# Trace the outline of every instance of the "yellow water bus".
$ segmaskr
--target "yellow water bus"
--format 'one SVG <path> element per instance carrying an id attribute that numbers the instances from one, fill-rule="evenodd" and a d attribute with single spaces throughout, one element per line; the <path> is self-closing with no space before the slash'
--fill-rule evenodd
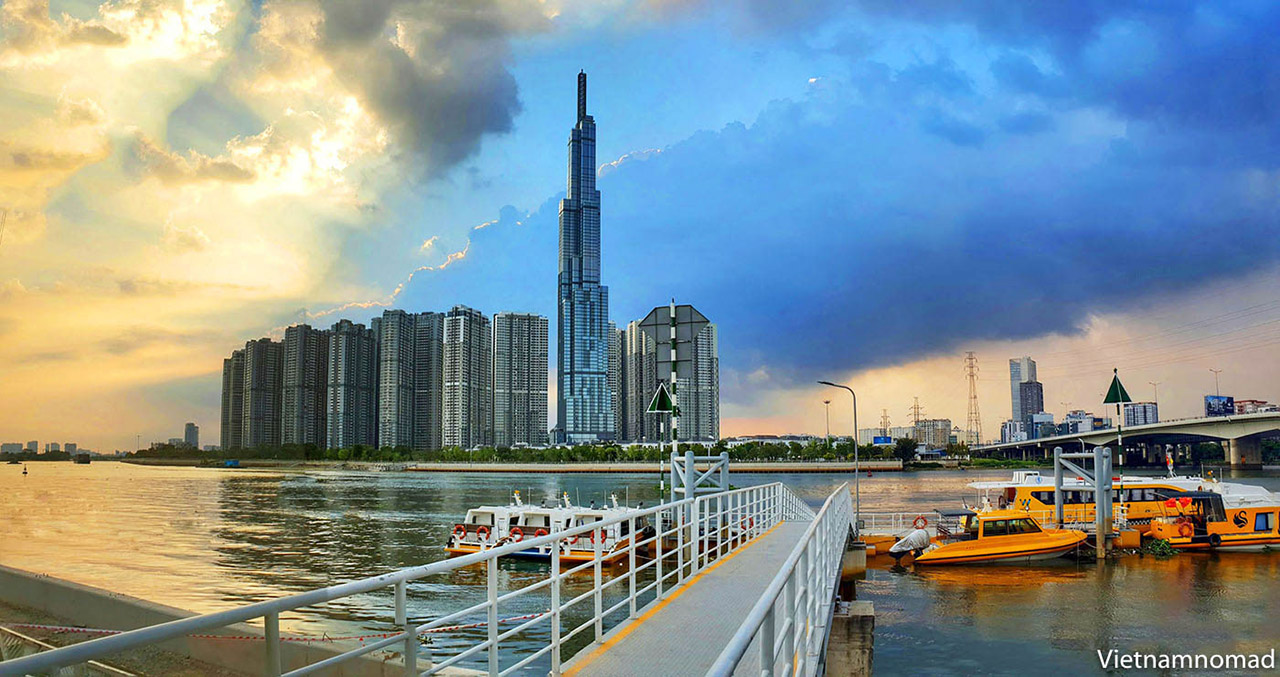
<path id="1" fill-rule="evenodd" d="M 1280 505 L 1253 504 L 1227 508 L 1221 496 L 1211 492 L 1188 492 L 1168 497 L 1162 504 L 1165 514 L 1151 521 L 1150 537 L 1167 540 L 1176 549 L 1206 549 L 1230 551 L 1261 551 L 1280 549 L 1280 535 L 1277 518 Z"/>
<path id="2" fill-rule="evenodd" d="M 1150 520 L 1164 516 L 1164 497 L 1171 492 L 1210 492 L 1219 494 L 1227 507 L 1280 502 L 1280 497 L 1264 488 L 1254 485 L 1220 481 L 1214 477 L 1184 476 L 1113 476 L 1112 498 L 1115 514 L 1124 516 L 1130 527 L 1143 532 L 1149 530 Z M 1010 480 L 973 482 L 967 486 L 982 492 L 981 503 L 997 508 L 1010 508 L 1028 511 L 1043 521 L 1050 520 L 1054 510 L 1054 477 L 1035 471 L 1017 471 Z M 1085 483 L 1081 477 L 1070 476 L 1063 479 L 1064 520 L 1068 522 L 1093 522 L 1095 509 L 1092 492 L 1085 489 Z"/>
<path id="3" fill-rule="evenodd" d="M 938 535 L 928 547 L 914 552 L 914 564 L 919 565 L 997 563 L 1024 563 L 1061 557 L 1078 548 L 1087 536 L 1082 531 L 1051 529 L 1045 529 L 1026 511 L 1006 509 L 992 509 L 979 512 L 968 510 L 939 510 L 937 526 Z M 920 530 L 899 542 L 905 543 L 924 530 Z M 896 544 L 889 554 L 895 555 Z"/>

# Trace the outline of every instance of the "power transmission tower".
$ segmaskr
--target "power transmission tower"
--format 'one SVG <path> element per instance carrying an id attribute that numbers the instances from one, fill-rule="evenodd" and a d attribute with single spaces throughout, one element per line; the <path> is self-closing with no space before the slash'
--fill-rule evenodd
<path id="1" fill-rule="evenodd" d="M 977 391 L 978 365 L 974 351 L 968 351 L 964 360 L 965 370 L 968 381 L 969 394 L 968 405 L 967 426 L 970 438 L 974 444 L 982 444 L 981 421 Z"/>
<path id="2" fill-rule="evenodd" d="M 923 410 L 919 404 L 918 397 L 913 397 L 914 404 L 909 410 L 912 416 L 913 425 L 918 428 L 923 414 Z"/>
<path id="3" fill-rule="evenodd" d="M 882 436 L 889 436 L 889 430 L 891 426 L 890 418 L 887 412 L 887 408 L 882 410 L 882 414 L 880 422 Z"/>

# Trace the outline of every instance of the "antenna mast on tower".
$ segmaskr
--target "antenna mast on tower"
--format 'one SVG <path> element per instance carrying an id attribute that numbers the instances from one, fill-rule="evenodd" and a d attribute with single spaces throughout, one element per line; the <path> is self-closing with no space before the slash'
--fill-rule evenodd
<path id="1" fill-rule="evenodd" d="M 967 351 L 964 362 L 969 391 L 967 427 L 972 444 L 978 445 L 982 443 L 981 426 L 977 390 L 978 365 L 974 351 Z"/>
<path id="2" fill-rule="evenodd" d="M 914 404 L 909 410 L 912 416 L 913 423 L 914 427 L 918 428 L 922 417 L 923 412 L 918 400 L 918 396 L 913 397 Z"/>
<path id="3" fill-rule="evenodd" d="M 880 420 L 881 432 L 881 436 L 889 436 L 889 430 L 891 426 L 890 418 L 887 412 L 887 408 L 882 409 L 882 415 Z"/>

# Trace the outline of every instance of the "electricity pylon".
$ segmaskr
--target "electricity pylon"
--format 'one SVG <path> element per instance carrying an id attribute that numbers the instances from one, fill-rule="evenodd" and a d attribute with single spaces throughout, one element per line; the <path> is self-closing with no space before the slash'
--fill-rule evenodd
<path id="1" fill-rule="evenodd" d="M 982 443 L 981 425 L 977 389 L 978 365 L 974 351 L 968 351 L 964 361 L 969 390 L 967 428 L 971 439 L 976 446 Z"/>

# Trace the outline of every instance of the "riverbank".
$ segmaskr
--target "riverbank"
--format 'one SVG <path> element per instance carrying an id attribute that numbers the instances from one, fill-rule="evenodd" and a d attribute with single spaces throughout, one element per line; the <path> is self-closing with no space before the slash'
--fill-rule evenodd
<path id="1" fill-rule="evenodd" d="M 245 459 L 238 461 L 237 469 L 311 469 L 373 471 L 396 471 L 438 473 L 526 473 L 549 474 L 577 473 L 596 474 L 623 473 L 657 473 L 659 468 L 655 463 L 488 463 L 393 463 L 342 461 L 313 461 L 262 459 Z M 853 473 L 856 469 L 867 472 L 902 471 L 902 463 L 897 460 L 867 460 L 856 464 L 844 461 L 831 462 L 796 461 L 778 462 L 731 462 L 731 473 Z M 149 466 L 194 467 L 224 468 L 224 462 L 201 459 L 127 459 L 122 463 Z"/>

